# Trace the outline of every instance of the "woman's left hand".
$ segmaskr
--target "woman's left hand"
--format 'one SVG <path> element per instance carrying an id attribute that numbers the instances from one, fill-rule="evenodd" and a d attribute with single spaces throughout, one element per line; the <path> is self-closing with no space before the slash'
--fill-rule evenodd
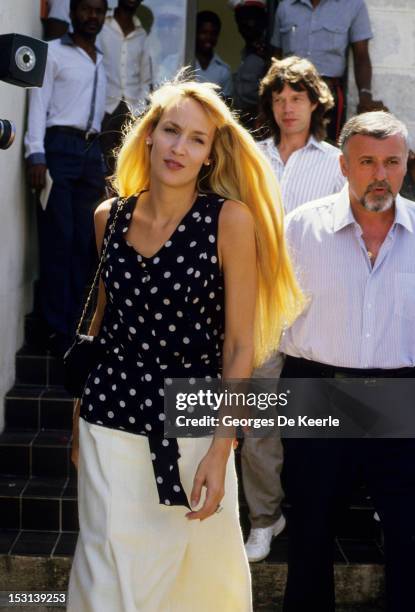
<path id="1" fill-rule="evenodd" d="M 205 499 L 202 508 L 197 511 L 192 511 L 185 515 L 190 520 L 198 519 L 203 520 L 214 514 L 217 510 L 224 495 L 224 485 L 227 463 L 229 455 L 230 446 L 225 448 L 217 449 L 214 443 L 199 464 L 195 475 L 191 497 L 191 506 L 194 507 L 199 503 L 201 496 L 203 486 L 207 488 Z"/>

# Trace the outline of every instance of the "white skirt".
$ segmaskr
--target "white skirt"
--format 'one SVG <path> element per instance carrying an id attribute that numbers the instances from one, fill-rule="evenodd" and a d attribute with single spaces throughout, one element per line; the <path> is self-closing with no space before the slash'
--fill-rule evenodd
<path id="1" fill-rule="evenodd" d="M 87 423 L 80 418 L 80 456 L 78 478 L 78 495 L 80 532 L 70 578 L 67 610 L 74 612 L 246 612 L 252 611 L 250 574 L 239 523 L 237 483 L 233 455 L 228 462 L 222 511 L 203 521 L 190 521 L 184 516 L 188 511 L 185 507 L 165 506 L 159 503 L 148 441 L 146 437 Z M 183 486 L 189 498 L 196 468 L 210 445 L 210 438 L 196 439 L 179 439 L 180 458 L 178 463 Z"/>

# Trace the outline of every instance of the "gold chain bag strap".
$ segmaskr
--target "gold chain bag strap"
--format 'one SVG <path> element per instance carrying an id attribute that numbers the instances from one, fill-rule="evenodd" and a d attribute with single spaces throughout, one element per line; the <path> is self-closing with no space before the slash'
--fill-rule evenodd
<path id="1" fill-rule="evenodd" d="M 64 385 L 67 391 L 74 397 L 81 397 L 88 377 L 93 368 L 97 365 L 104 349 L 95 336 L 80 333 L 89 308 L 94 292 L 96 286 L 100 277 L 102 269 L 110 243 L 116 227 L 117 219 L 127 199 L 124 198 L 119 200 L 116 211 L 109 230 L 105 246 L 102 250 L 99 263 L 77 327 L 75 341 L 65 354 L 63 359 L 64 367 Z"/>

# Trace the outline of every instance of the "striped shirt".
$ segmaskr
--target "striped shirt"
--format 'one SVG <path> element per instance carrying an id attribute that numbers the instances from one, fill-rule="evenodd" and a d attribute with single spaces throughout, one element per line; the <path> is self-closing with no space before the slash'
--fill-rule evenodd
<path id="1" fill-rule="evenodd" d="M 348 189 L 345 185 L 341 193 L 306 204 L 291 213 L 286 220 L 287 238 L 300 283 L 309 301 L 306 310 L 283 336 L 280 350 L 289 355 L 342 367 L 386 369 L 415 366 L 415 204 L 397 195 L 395 219 L 383 243 L 372 268 L 362 236 L 362 229 L 353 216 L 349 201 Z"/>
<path id="2" fill-rule="evenodd" d="M 263 141 L 258 144 L 270 161 L 275 174 L 280 184 L 283 204 L 286 214 L 306 202 L 339 192 L 347 181 L 341 172 L 339 161 L 340 150 L 325 142 L 319 142 L 311 135 L 306 145 L 302 148 L 292 153 L 285 164 L 281 159 L 278 148 L 272 138 Z"/>

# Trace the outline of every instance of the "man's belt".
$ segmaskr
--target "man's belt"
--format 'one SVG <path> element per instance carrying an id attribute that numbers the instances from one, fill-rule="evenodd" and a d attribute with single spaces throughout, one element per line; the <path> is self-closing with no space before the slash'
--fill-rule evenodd
<path id="1" fill-rule="evenodd" d="M 87 131 L 76 128 L 69 126 L 52 126 L 46 129 L 46 133 L 52 133 L 57 132 L 70 134 L 78 137 L 88 142 L 92 141 L 97 137 L 98 133 L 94 131 Z"/>
<path id="2" fill-rule="evenodd" d="M 352 368 L 340 367 L 321 363 L 301 358 L 298 358 L 287 355 L 281 377 L 294 378 L 415 378 L 415 367 L 405 367 L 393 369 L 382 369 L 378 368 L 372 369 Z"/>

